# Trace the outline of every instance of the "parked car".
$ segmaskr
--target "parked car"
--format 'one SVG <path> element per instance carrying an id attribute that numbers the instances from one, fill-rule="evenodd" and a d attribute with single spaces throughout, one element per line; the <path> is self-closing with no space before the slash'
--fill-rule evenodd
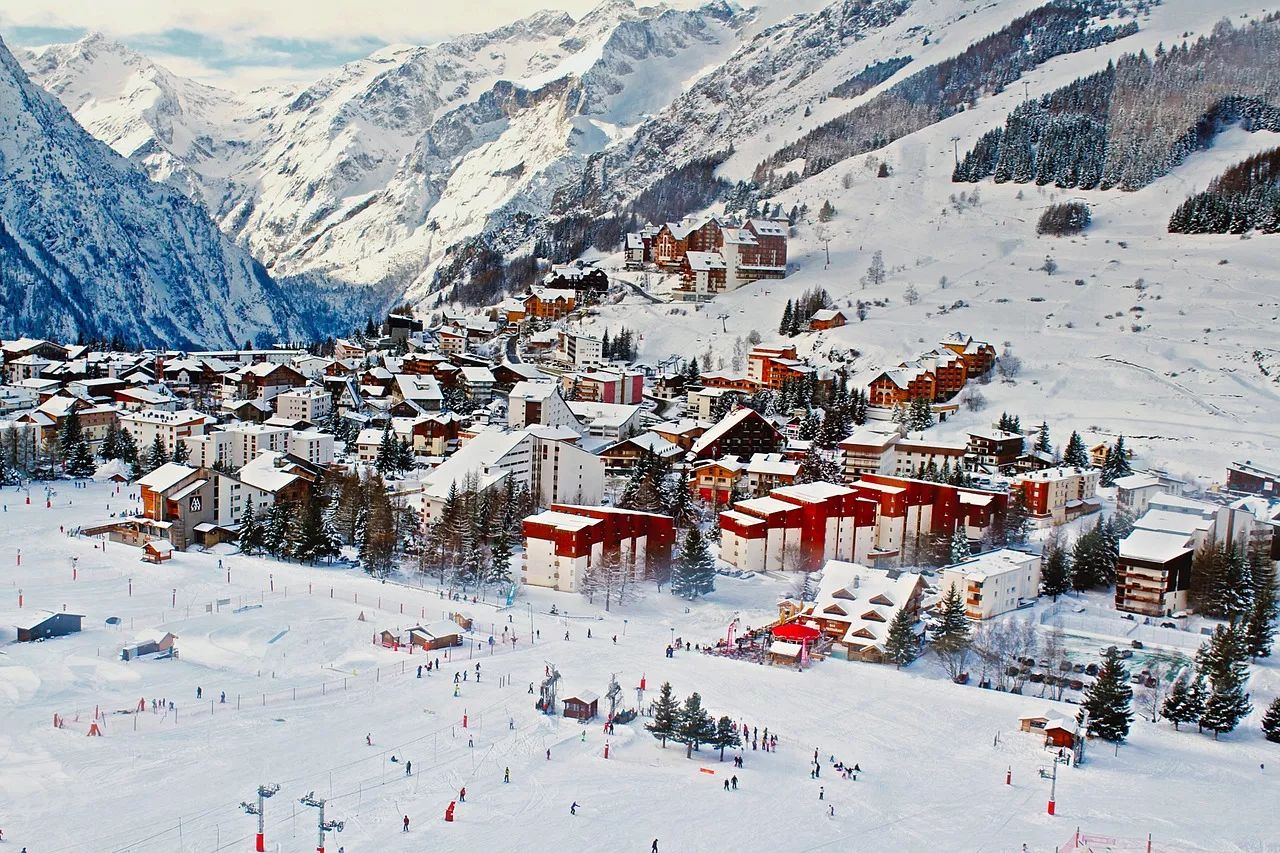
<path id="1" fill-rule="evenodd" d="M 1164 622 L 1160 623 L 1160 627 L 1174 629 L 1178 629 L 1179 627 L 1176 623 L 1169 621 Z"/>
<path id="2" fill-rule="evenodd" d="M 1074 690 L 1082 690 L 1084 686 L 1084 681 L 1077 679 L 1071 679 L 1069 682 L 1069 687 Z"/>

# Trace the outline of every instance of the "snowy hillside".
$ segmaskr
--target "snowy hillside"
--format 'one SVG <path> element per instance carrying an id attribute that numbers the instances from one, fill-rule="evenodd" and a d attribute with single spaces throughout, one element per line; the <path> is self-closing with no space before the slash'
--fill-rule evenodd
<path id="1" fill-rule="evenodd" d="M 31 84 L 9 50 L 0 42 L 0 237 L 0 335 L 33 334 L 74 340 L 82 336 L 120 337 L 129 342 L 163 342 L 172 346 L 223 346 L 256 339 L 305 338 L 316 333 L 308 315 L 321 313 L 305 288 L 287 296 L 251 257 L 228 240 L 200 209 L 179 192 L 149 180 L 141 170 L 89 136 L 56 99 Z"/>
<path id="2" fill-rule="evenodd" d="M 783 282 L 759 282 L 722 296 L 698 310 L 632 300 L 603 309 L 587 328 L 628 327 L 642 331 L 641 359 L 656 361 L 675 353 L 712 353 L 712 363 L 732 367 L 734 339 L 756 328 L 768 343 L 784 340 L 776 331 L 786 302 L 809 288 L 824 287 L 840 306 L 871 302 L 867 321 L 795 339 L 802 350 L 842 357 L 857 350 L 850 368 L 864 379 L 934 346 L 939 338 L 959 329 L 1000 346 L 1008 342 L 1024 364 L 1016 380 L 982 387 L 988 406 L 934 428 L 941 437 L 993 421 L 1002 410 L 1018 413 L 1025 424 L 1047 420 L 1065 433 L 1077 428 L 1089 439 L 1124 434 L 1142 461 L 1196 477 L 1219 474 L 1230 460 L 1273 454 L 1280 403 L 1274 330 L 1280 319 L 1280 298 L 1274 286 L 1275 238 L 1167 234 L 1168 215 L 1181 200 L 1235 162 L 1280 143 L 1280 134 L 1232 129 L 1164 177 L 1138 192 L 1061 190 L 1029 184 L 951 183 L 954 135 L 962 147 L 999 122 L 1024 96 L 1020 85 L 870 155 L 846 161 L 771 198 L 785 210 L 806 203 L 811 210 L 791 246 L 798 271 Z M 1187 0 L 1175 0 L 1155 9 L 1139 34 L 1093 51 L 1052 60 L 1027 77 L 1030 95 L 1051 91 L 1125 53 L 1172 43 L 1213 23 Z M 1078 199 L 1091 205 L 1094 222 L 1081 237 L 1036 237 L 1035 222 L 1049 202 Z M 860 280 L 878 249 L 890 273 L 882 286 L 865 289 Z M 728 179 L 747 177 L 758 157 L 735 157 L 720 170 Z M 830 223 L 819 223 L 815 213 L 826 199 L 838 210 Z M 881 159 L 892 167 L 890 177 L 875 177 Z M 919 294 L 918 304 L 907 304 L 908 285 Z M 1042 270 L 1047 256 L 1057 265 L 1053 275 Z M 1239 2 L 1238 14 L 1255 8 Z"/>

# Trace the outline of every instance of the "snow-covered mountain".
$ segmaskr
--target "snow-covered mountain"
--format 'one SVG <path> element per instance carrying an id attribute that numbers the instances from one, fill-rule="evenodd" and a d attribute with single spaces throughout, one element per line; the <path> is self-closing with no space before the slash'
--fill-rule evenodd
<path id="1" fill-rule="evenodd" d="M 120 336 L 128 342 L 164 342 L 170 345 L 233 345 L 249 339 L 307 338 L 316 331 L 302 315 L 309 297 L 284 293 L 259 264 L 218 230 L 202 209 L 177 190 L 151 181 L 141 169 L 89 135 L 55 98 L 31 83 L 4 43 L 0 42 L 0 317 L 0 335 L 33 334 L 71 340 L 84 336 Z"/>
<path id="2" fill-rule="evenodd" d="M 25 53 L 21 58 L 36 81 L 57 95 L 89 131 L 145 167 L 154 178 L 172 183 L 203 203 L 222 228 L 276 274 L 321 273 L 334 280 L 380 284 L 421 296 L 430 288 L 432 270 L 447 248 L 484 231 L 547 212 L 553 191 L 576 176 L 588 158 L 623 137 L 647 115 L 664 108 L 698 75 L 731 54 L 755 16 L 725 0 L 715 0 L 693 10 L 636 6 L 631 0 L 608 0 L 577 21 L 560 12 L 540 12 L 496 30 L 422 47 L 391 46 L 292 92 L 259 91 L 242 97 L 184 80 L 136 53 L 100 36 Z"/>

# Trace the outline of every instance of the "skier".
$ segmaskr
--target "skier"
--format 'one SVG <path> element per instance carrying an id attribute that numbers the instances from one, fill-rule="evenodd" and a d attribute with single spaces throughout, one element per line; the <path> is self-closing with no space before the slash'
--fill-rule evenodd
<path id="1" fill-rule="evenodd" d="M 464 803 L 466 795 L 466 790 L 465 786 L 460 789 L 458 801 Z"/>
<path id="2" fill-rule="evenodd" d="M 733 790 L 737 790 L 738 784 L 738 779 L 735 775 L 731 777 L 731 785 Z"/>
<path id="3" fill-rule="evenodd" d="M 225 691 L 221 691 L 220 696 L 220 703 L 225 705 L 226 701 L 226 695 Z"/>
<path id="4" fill-rule="evenodd" d="M 824 787 L 820 786 L 820 792 L 819 797 L 820 801 L 825 799 L 824 795 L 825 791 Z"/>
<path id="5" fill-rule="evenodd" d="M 405 765 L 405 776 L 412 776 L 411 772 L 412 764 L 411 760 L 406 760 Z"/>
<path id="6" fill-rule="evenodd" d="M 422 672 L 423 670 L 422 665 L 418 665 L 417 668 L 417 678 L 420 679 L 422 678 Z"/>
<path id="7" fill-rule="evenodd" d="M 409 830 L 410 819 L 407 814 L 403 818 L 403 832 L 408 832 Z"/>
<path id="8" fill-rule="evenodd" d="M 468 744 L 469 748 L 473 748 L 474 746 L 474 742 L 473 737 L 469 736 L 468 740 Z"/>
<path id="9" fill-rule="evenodd" d="M 829 805 L 829 815 L 834 818 L 834 807 L 833 805 Z"/>
<path id="10" fill-rule="evenodd" d="M 590 628 L 588 628 L 587 631 L 587 635 L 588 639 L 592 638 L 592 633 Z"/>
<path id="11" fill-rule="evenodd" d="M 569 639 L 569 631 L 566 631 L 565 634 L 564 638 L 567 642 Z"/>
<path id="12" fill-rule="evenodd" d="M 504 783 L 510 783 L 510 770 L 508 766 L 504 772 Z"/>
<path id="13" fill-rule="evenodd" d="M 575 800 L 571 805 L 570 811 L 571 815 L 576 815 L 576 810 L 578 806 Z"/>
<path id="14" fill-rule="evenodd" d="M 371 735 L 372 734 L 367 734 L 366 737 L 366 743 L 368 746 L 372 746 Z"/>
<path id="15" fill-rule="evenodd" d="M 730 789 L 730 784 L 728 779 L 727 778 L 724 782 L 723 788 L 727 793 Z"/>
<path id="16" fill-rule="evenodd" d="M 198 686 L 196 690 L 196 698 L 201 700 L 202 696 L 202 688 Z"/>
<path id="17" fill-rule="evenodd" d="M 652 843 L 651 848 L 651 853 L 658 853 L 658 839 L 655 838 Z"/>
<path id="18" fill-rule="evenodd" d="M 551 759 L 550 749 L 546 749 L 546 760 L 550 761 Z"/>

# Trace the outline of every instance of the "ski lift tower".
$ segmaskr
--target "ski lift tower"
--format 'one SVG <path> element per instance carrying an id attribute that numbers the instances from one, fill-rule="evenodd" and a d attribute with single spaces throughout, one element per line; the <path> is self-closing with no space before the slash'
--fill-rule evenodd
<path id="1" fill-rule="evenodd" d="M 542 682 L 540 690 L 540 698 L 543 712 L 548 715 L 554 715 L 558 682 L 561 677 L 555 664 L 545 661 L 547 675 Z"/>
<path id="2" fill-rule="evenodd" d="M 341 821 L 325 821 L 324 817 L 326 800 L 322 798 L 316 798 L 312 791 L 298 801 L 305 806 L 318 808 L 318 830 L 317 853 L 324 853 L 325 833 L 331 831 L 342 832 L 345 823 Z"/>
<path id="3" fill-rule="evenodd" d="M 258 823 L 255 850 L 259 853 L 265 852 L 264 825 L 264 804 L 265 800 L 275 795 L 281 789 L 279 784 L 258 786 L 256 803 L 241 802 L 240 806 L 246 814 L 258 816 Z"/>
<path id="4" fill-rule="evenodd" d="M 610 682 L 605 697 L 609 703 L 609 720 L 613 719 L 617 711 L 618 706 L 622 700 L 622 691 L 615 674 L 612 674 Z"/>

